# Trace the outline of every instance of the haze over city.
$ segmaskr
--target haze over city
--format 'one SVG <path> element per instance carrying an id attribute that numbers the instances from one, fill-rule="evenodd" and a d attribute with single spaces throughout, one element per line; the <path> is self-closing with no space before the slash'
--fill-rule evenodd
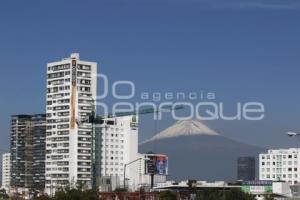
<path id="1" fill-rule="evenodd" d="M 300 1 L 296 0 L 116 0 L 29 1 L 11 0 L 0 2 L 0 58 L 2 91 L 0 97 L 0 173 L 0 199 L 10 200 L 137 200 L 279 200 L 300 199 L 300 127 L 299 123 L 300 105 L 299 80 L 300 68 Z"/>
<path id="2" fill-rule="evenodd" d="M 69 55 L 70 52 L 80 52 L 83 57 L 99 63 L 99 72 L 106 74 L 111 82 L 118 80 L 129 80 L 134 82 L 138 92 L 212 92 L 216 93 L 216 101 L 222 101 L 227 104 L 228 110 L 232 111 L 236 102 L 251 101 L 261 101 L 265 106 L 265 120 L 252 122 L 242 121 L 225 122 L 221 120 L 208 122 L 209 126 L 228 136 L 244 142 L 266 147 L 282 147 L 296 144 L 283 134 L 289 130 L 299 130 L 298 116 L 300 111 L 297 105 L 300 99 L 298 91 L 299 79 L 299 37 L 300 29 L 298 25 L 299 13 L 299 3 L 295 1 L 261 1 L 230 1 L 223 3 L 216 1 L 209 3 L 202 1 L 78 1 L 67 2 L 55 1 L 42 2 L 34 1 L 29 2 L 13 1 L 2 2 L 0 7 L 1 35 L 1 62 L 2 76 L 0 80 L 3 90 L 1 101 L 0 131 L 3 138 L 0 142 L 1 149 L 8 149 L 9 127 L 10 115 L 20 113 L 44 113 L 45 91 L 46 63 Z M 155 134 L 151 123 L 144 123 L 141 117 L 141 126 L 140 141 L 146 140 Z M 161 130 L 174 122 L 166 115 L 157 128 Z M 103 100 L 110 103 L 110 98 Z M 141 101 L 137 95 L 137 101 Z"/>

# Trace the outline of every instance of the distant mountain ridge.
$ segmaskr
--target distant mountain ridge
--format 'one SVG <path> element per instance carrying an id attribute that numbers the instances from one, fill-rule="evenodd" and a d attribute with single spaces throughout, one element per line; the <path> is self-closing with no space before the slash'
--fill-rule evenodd
<path id="1" fill-rule="evenodd" d="M 197 120 L 187 120 L 185 121 L 179 121 L 156 135 L 140 144 L 139 149 L 140 153 L 146 153 L 150 151 L 157 153 L 167 154 L 169 158 L 169 179 L 176 180 L 180 180 L 193 179 L 213 181 L 218 180 L 236 180 L 237 168 L 237 158 L 240 156 L 252 156 L 257 157 L 259 153 L 266 150 L 263 148 L 241 143 L 223 136 L 215 131 L 211 129 L 201 122 Z"/>

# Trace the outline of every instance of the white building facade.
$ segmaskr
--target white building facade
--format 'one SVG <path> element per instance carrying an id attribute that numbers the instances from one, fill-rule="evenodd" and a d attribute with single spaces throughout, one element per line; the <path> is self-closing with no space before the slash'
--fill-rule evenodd
<path id="1" fill-rule="evenodd" d="M 9 192 L 10 188 L 11 171 L 11 155 L 10 153 L 6 153 L 2 155 L 2 188 L 6 190 L 6 192 Z"/>
<path id="2" fill-rule="evenodd" d="M 300 149 L 292 148 L 289 149 L 286 149 L 268 150 L 267 153 L 263 153 L 259 155 L 259 179 L 261 180 L 284 181 L 288 182 L 291 186 L 300 182 L 300 160 L 299 155 Z"/>
<path id="3" fill-rule="evenodd" d="M 124 187 L 123 180 L 124 182 L 124 166 L 138 158 L 138 117 L 134 115 L 132 116 L 126 116 L 109 118 L 105 118 L 102 120 L 102 124 L 98 124 L 96 130 L 96 161 L 97 165 L 96 169 L 97 173 L 97 185 L 100 190 L 105 190 L 100 186 L 101 178 L 109 177 L 117 182 L 114 187 Z M 129 165 L 126 169 L 126 186 L 131 185 L 135 181 L 138 176 L 138 169 L 132 169 Z"/>
<path id="4" fill-rule="evenodd" d="M 50 194 L 54 194 L 56 188 L 60 187 L 69 186 L 73 187 L 77 184 L 81 184 L 91 188 L 92 160 L 91 162 L 92 138 L 92 125 L 87 123 L 83 124 L 77 123 L 83 118 L 90 116 L 95 109 L 95 105 L 97 81 L 97 63 L 84 61 L 80 60 L 79 54 L 74 53 L 69 57 L 57 62 L 48 63 L 47 68 L 47 96 L 46 117 L 47 121 L 46 142 L 46 193 Z"/>
<path id="5" fill-rule="evenodd" d="M 112 191 L 118 188 L 127 188 L 131 191 L 136 191 L 141 187 L 150 187 L 151 183 L 151 179 L 150 175 L 146 174 L 146 163 L 149 155 L 145 154 L 138 154 L 138 116 L 134 115 L 129 116 L 115 117 L 101 119 L 101 124 L 97 125 L 96 132 L 96 157 L 97 185 L 100 191 Z M 166 182 L 166 175 L 154 175 L 154 184 L 162 183 Z M 111 184 L 106 184 L 108 179 Z M 124 174 L 126 182 L 124 186 Z M 124 173 L 124 168 L 126 165 L 125 174 Z"/>

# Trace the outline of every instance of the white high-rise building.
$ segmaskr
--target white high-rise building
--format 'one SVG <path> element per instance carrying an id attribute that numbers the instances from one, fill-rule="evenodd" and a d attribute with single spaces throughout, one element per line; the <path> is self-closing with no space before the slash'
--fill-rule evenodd
<path id="1" fill-rule="evenodd" d="M 56 188 L 63 187 L 67 185 L 72 187 L 78 184 L 82 184 L 91 187 L 92 160 L 91 156 L 92 140 L 92 124 L 81 124 L 77 123 L 81 119 L 91 115 L 95 107 L 96 92 L 97 80 L 96 76 L 97 72 L 97 63 L 93 62 L 81 61 L 78 53 L 73 53 L 69 58 L 65 58 L 60 61 L 48 63 L 47 68 L 47 103 L 46 110 L 47 118 L 46 153 L 46 192 L 49 194 L 54 194 Z"/>
<path id="2" fill-rule="evenodd" d="M 284 149 L 268 150 L 267 153 L 263 153 L 259 155 L 259 180 L 285 181 L 292 185 L 295 184 L 300 183 L 300 149 L 292 148 L 288 149 Z"/>
<path id="3" fill-rule="evenodd" d="M 132 191 L 136 191 L 141 186 L 150 187 L 151 181 L 151 176 L 146 174 L 146 161 L 150 159 L 147 157 L 155 154 L 138 154 L 138 116 L 134 115 L 129 116 L 115 117 L 109 118 L 97 119 L 96 138 L 96 163 L 97 185 L 100 191 L 111 191 L 119 187 L 124 188 L 124 176 L 125 174 L 125 187 Z M 166 182 L 166 175 L 154 175 L 154 184 Z M 124 167 L 126 164 L 126 170 L 124 174 Z M 107 184 L 108 181 L 111 184 Z"/>
<path id="4" fill-rule="evenodd" d="M 110 118 L 106 118 L 102 119 L 102 124 L 97 125 L 96 132 L 96 157 L 97 165 L 96 169 L 97 173 L 97 185 L 102 191 L 106 189 L 101 188 L 101 179 L 106 178 L 110 178 L 116 181 L 115 187 L 123 187 L 124 165 L 130 163 L 138 158 L 138 117 L 134 115 L 135 116 L 126 116 Z M 136 168 L 134 169 L 130 168 L 135 165 L 130 166 L 128 165 L 126 172 L 127 185 L 132 185 L 136 178 L 139 174 Z"/>
<path id="5" fill-rule="evenodd" d="M 10 153 L 6 153 L 2 155 L 2 188 L 6 190 L 6 192 L 9 192 L 10 187 L 11 171 L 11 155 Z"/>

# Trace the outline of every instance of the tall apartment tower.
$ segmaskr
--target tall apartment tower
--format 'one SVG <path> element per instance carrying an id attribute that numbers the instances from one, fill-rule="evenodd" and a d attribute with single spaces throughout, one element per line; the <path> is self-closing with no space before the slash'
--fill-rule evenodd
<path id="1" fill-rule="evenodd" d="M 33 172 L 32 177 L 34 191 L 43 192 L 45 187 L 45 169 L 46 147 L 46 117 L 45 113 L 40 115 L 33 115 L 31 119 L 31 120 L 33 124 L 33 128 L 32 141 L 33 139 L 32 155 L 33 163 L 32 168 Z"/>
<path id="2" fill-rule="evenodd" d="M 124 116 L 120 117 L 106 118 L 102 119 L 102 124 L 96 126 L 96 170 L 97 184 L 98 188 L 102 191 L 106 191 L 113 190 L 117 187 L 123 187 L 124 166 L 138 158 L 138 116 L 133 115 L 129 116 Z M 139 174 L 138 169 L 133 163 L 126 168 L 126 180 L 127 178 L 126 186 L 134 185 L 137 184 Z M 114 182 L 112 188 L 108 189 L 106 185 L 108 178 L 109 182 Z"/>
<path id="3" fill-rule="evenodd" d="M 46 124 L 46 118 L 45 114 L 39 114 L 35 115 L 16 115 L 12 116 L 11 123 L 11 181 L 10 185 L 13 193 L 18 193 L 27 198 L 31 196 L 35 192 L 39 192 L 43 191 L 45 183 L 45 146 Z"/>
<path id="4" fill-rule="evenodd" d="M 237 179 L 240 180 L 247 181 L 251 181 L 255 180 L 255 157 L 239 157 L 237 160 Z"/>
<path id="5" fill-rule="evenodd" d="M 2 188 L 4 188 L 8 194 L 10 187 L 11 171 L 11 155 L 10 153 L 6 153 L 2 155 Z"/>
<path id="6" fill-rule="evenodd" d="M 46 192 L 49 194 L 54 194 L 56 188 L 60 187 L 69 186 L 73 187 L 77 184 L 82 184 L 91 188 L 92 157 L 91 159 L 92 137 L 92 125 L 87 123 L 82 124 L 77 122 L 84 118 L 90 116 L 95 109 L 96 90 L 97 80 L 97 63 L 93 62 L 81 61 L 78 53 L 74 53 L 69 57 L 56 62 L 48 63 L 47 68 L 47 107 L 46 105 L 47 121 L 46 150 Z"/>

